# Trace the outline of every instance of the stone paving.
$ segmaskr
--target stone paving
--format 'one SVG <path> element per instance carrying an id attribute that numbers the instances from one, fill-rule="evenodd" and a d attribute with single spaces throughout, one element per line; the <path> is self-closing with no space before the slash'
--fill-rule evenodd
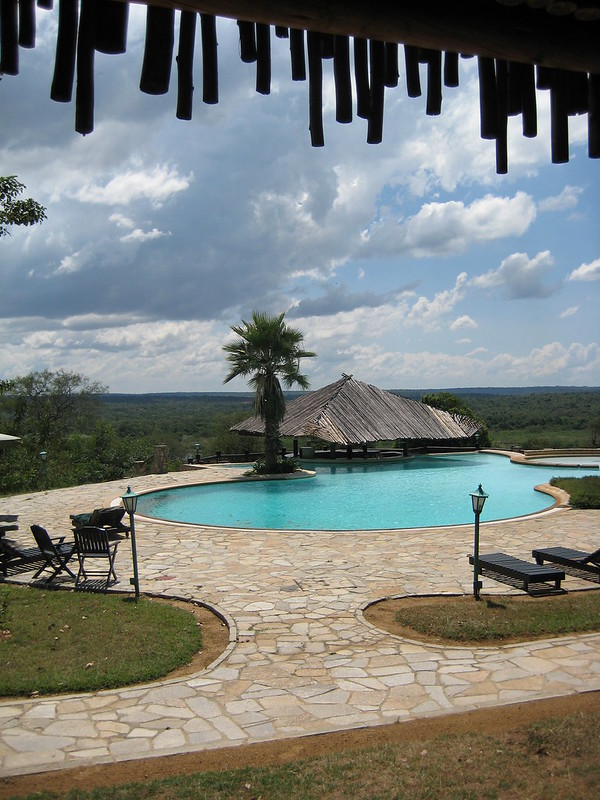
<path id="1" fill-rule="evenodd" d="M 334 731 L 600 689 L 600 633 L 497 647 L 445 647 L 405 640 L 370 626 L 361 614 L 367 604 L 387 596 L 471 593 L 473 576 L 466 557 L 472 550 L 473 526 L 370 532 L 289 532 L 230 530 L 138 520 L 136 524 L 141 592 L 199 601 L 219 611 L 230 627 L 230 644 L 223 656 L 205 670 L 188 677 L 98 693 L 3 701 L 0 705 L 0 776 L 185 752 Z M 30 523 L 40 523 L 54 536 L 69 533 L 69 515 L 109 504 L 125 492 L 127 482 L 135 490 L 232 477 L 231 469 L 215 468 L 3 498 L 2 513 L 19 514 L 20 529 L 13 538 L 31 545 Z M 481 525 L 481 550 L 504 550 L 529 560 L 532 547 L 562 544 L 587 549 L 597 548 L 600 513 L 563 509 L 539 517 Z M 119 545 L 116 566 L 120 581 L 113 589 L 130 592 L 131 552 L 126 539 Z M 486 578 L 484 593 L 506 594 L 507 587 Z M 594 584 L 567 577 L 567 589 L 591 589 Z"/>

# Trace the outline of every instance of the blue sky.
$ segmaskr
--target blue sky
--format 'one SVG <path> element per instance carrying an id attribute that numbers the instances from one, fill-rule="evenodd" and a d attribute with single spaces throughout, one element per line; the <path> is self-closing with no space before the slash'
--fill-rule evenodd
<path id="1" fill-rule="evenodd" d="M 240 62 L 236 23 L 218 19 L 220 104 L 202 105 L 199 31 L 197 36 L 194 120 L 176 120 L 175 66 L 170 94 L 158 97 L 139 92 L 146 9 L 131 7 L 127 55 L 96 55 L 95 131 L 85 138 L 74 132 L 74 105 L 50 101 L 57 13 L 38 10 L 38 42 L 35 50 L 20 50 L 20 75 L 0 80 L 0 175 L 16 174 L 32 196 L 48 207 L 48 220 L 41 226 L 16 230 L 0 241 L 0 376 L 9 378 L 42 368 L 75 371 L 102 382 L 113 392 L 220 391 L 227 368 L 222 349 L 232 326 L 256 310 L 286 314 L 319 357 L 303 364 L 314 389 L 348 374 L 385 388 L 563 385 L 600 385 L 600 161 L 587 158 L 587 116 L 570 118 L 571 160 L 566 165 L 551 165 L 548 92 L 538 92 L 538 138 L 523 139 L 519 117 L 509 120 L 509 175 L 495 174 L 494 143 L 480 139 L 476 61 L 460 59 L 460 88 L 445 89 L 441 117 L 425 116 L 425 98 L 407 98 L 402 61 L 399 88 L 387 90 L 383 144 L 367 145 L 365 120 L 336 124 L 331 62 L 325 63 L 325 148 L 311 148 L 308 127 L 308 85 L 291 82 L 288 41 L 272 38 L 273 80 L 269 97 L 255 94 L 255 66 Z M 244 382 L 231 382 L 226 389 L 245 390 Z"/>

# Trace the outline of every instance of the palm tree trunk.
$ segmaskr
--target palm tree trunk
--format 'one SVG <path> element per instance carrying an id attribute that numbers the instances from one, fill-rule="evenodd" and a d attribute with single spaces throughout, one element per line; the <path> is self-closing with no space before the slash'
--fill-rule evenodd
<path id="1" fill-rule="evenodd" d="M 268 473 L 272 473 L 276 471 L 277 467 L 277 463 L 279 440 L 279 426 L 276 420 L 267 415 L 265 419 L 265 468 Z"/>

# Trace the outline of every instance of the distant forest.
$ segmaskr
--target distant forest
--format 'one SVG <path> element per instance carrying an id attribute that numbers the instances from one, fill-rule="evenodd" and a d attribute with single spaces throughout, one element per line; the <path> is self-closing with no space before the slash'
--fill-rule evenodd
<path id="1" fill-rule="evenodd" d="M 394 393 L 417 400 L 426 394 L 442 391 L 456 395 L 469 407 L 475 417 L 482 420 L 487 426 L 492 444 L 496 448 L 591 447 L 600 445 L 600 387 L 544 387 L 522 388 L 471 388 L 412 390 L 391 389 Z M 121 435 L 167 445 L 171 456 L 177 458 L 195 454 L 195 445 L 199 444 L 204 455 L 218 450 L 225 452 L 241 452 L 245 449 L 260 449 L 260 444 L 255 438 L 242 440 L 238 435 L 229 433 L 229 426 L 252 414 L 252 393 L 211 393 L 109 394 L 101 397 L 103 419 Z M 300 393 L 290 392 L 285 395 L 290 401 Z"/>

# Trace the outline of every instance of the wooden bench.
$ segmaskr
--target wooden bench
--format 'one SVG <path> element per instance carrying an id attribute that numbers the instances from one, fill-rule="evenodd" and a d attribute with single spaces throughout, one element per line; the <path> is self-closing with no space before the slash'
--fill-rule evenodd
<path id="1" fill-rule="evenodd" d="M 526 561 L 504 553 L 498 552 L 478 556 L 478 573 L 522 590 L 530 594 L 551 593 L 564 592 L 561 588 L 561 582 L 565 577 L 564 571 Z M 474 557 L 469 555 L 469 563 L 474 565 Z M 547 585 L 553 583 L 553 587 Z"/>

